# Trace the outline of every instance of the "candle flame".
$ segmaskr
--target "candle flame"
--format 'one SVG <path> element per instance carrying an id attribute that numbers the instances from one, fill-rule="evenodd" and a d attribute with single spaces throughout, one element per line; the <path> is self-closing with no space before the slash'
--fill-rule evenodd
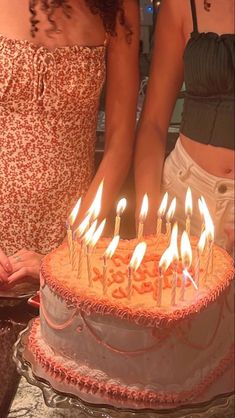
<path id="1" fill-rule="evenodd" d="M 129 266 L 135 270 L 136 271 L 139 267 L 141 263 L 145 253 L 146 251 L 147 245 L 144 241 L 140 243 L 139 243 L 136 247 L 133 253 Z"/>
<path id="2" fill-rule="evenodd" d="M 176 207 L 176 198 L 173 198 L 172 202 L 171 202 L 170 206 L 166 215 L 167 222 L 170 222 L 174 215 Z"/>
<path id="3" fill-rule="evenodd" d="M 90 216 L 88 215 L 87 215 L 75 231 L 74 233 L 75 237 L 81 237 L 85 232 L 89 225 L 90 220 Z"/>
<path id="4" fill-rule="evenodd" d="M 100 184 L 94 199 L 89 209 L 88 210 L 88 214 L 90 217 L 91 218 L 95 219 L 99 216 L 101 209 L 101 205 L 103 189 L 104 180 L 102 180 Z"/>
<path id="5" fill-rule="evenodd" d="M 184 269 L 183 271 L 184 277 L 185 275 L 188 279 L 189 278 L 196 290 L 198 290 L 198 287 L 194 280 L 190 274 L 187 269 Z"/>
<path id="6" fill-rule="evenodd" d="M 114 253 L 115 252 L 119 242 L 120 238 L 120 236 L 118 235 L 116 235 L 109 244 L 105 252 L 105 256 L 106 258 L 110 258 L 111 259 Z"/>
<path id="7" fill-rule="evenodd" d="M 119 203 L 118 201 L 116 212 L 117 216 L 121 216 L 126 208 L 127 204 L 127 200 L 125 198 L 121 198 L 123 199 L 120 199 Z"/>
<path id="8" fill-rule="evenodd" d="M 167 270 L 171 263 L 173 259 L 173 252 L 171 247 L 169 246 L 164 252 L 161 257 L 160 261 L 159 262 L 159 268 L 163 273 Z"/>
<path id="9" fill-rule="evenodd" d="M 84 240 L 86 245 L 89 245 L 91 241 L 95 231 L 97 223 L 97 220 L 95 220 L 90 227 L 84 236 Z"/>
<path id="10" fill-rule="evenodd" d="M 173 227 L 171 235 L 170 246 L 172 250 L 173 259 L 175 260 L 176 258 L 177 260 L 179 259 L 178 246 L 178 225 L 176 221 Z"/>
<path id="11" fill-rule="evenodd" d="M 189 186 L 186 193 L 185 204 L 185 213 L 187 216 L 191 216 L 192 214 L 192 209 L 193 205 L 192 200 L 192 193 L 190 188 Z"/>
<path id="12" fill-rule="evenodd" d="M 198 206 L 201 217 L 204 217 L 203 206 L 203 204 L 200 198 L 198 200 Z"/>
<path id="13" fill-rule="evenodd" d="M 139 218 L 140 222 L 144 222 L 147 216 L 148 210 L 148 205 L 149 207 L 148 200 L 148 196 L 146 193 L 143 198 L 140 214 Z"/>
<path id="14" fill-rule="evenodd" d="M 181 238 L 181 256 L 183 264 L 185 268 L 189 268 L 191 266 L 192 260 L 192 250 L 190 242 L 189 237 L 186 231 L 184 231 Z"/>
<path id="15" fill-rule="evenodd" d="M 97 229 L 94 233 L 91 239 L 90 244 L 94 248 L 97 243 L 102 234 L 103 231 L 106 223 L 106 219 L 104 219 L 100 224 Z"/>
<path id="16" fill-rule="evenodd" d="M 207 235 L 205 230 L 204 230 L 201 235 L 198 243 L 198 250 L 200 254 L 202 254 L 204 250 L 206 242 L 206 237 Z"/>
<path id="17" fill-rule="evenodd" d="M 205 224 L 205 229 L 207 237 L 207 238 L 209 241 L 213 241 L 214 239 L 214 225 L 205 200 L 203 196 L 201 196 L 201 200 L 203 208 L 203 213 Z"/>
<path id="18" fill-rule="evenodd" d="M 81 197 L 80 197 L 71 212 L 68 219 L 68 222 L 70 226 L 73 226 L 74 223 L 80 208 L 81 202 Z"/>
<path id="19" fill-rule="evenodd" d="M 158 211 L 158 217 L 163 217 L 163 216 L 165 213 L 167 207 L 168 197 L 168 192 L 165 193 L 159 208 Z"/>

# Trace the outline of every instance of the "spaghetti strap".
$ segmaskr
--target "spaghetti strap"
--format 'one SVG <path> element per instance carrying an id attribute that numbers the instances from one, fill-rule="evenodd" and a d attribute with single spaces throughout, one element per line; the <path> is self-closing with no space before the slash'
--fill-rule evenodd
<path id="1" fill-rule="evenodd" d="M 192 15 L 193 25 L 193 33 L 198 33 L 198 25 L 197 20 L 196 7 L 195 0 L 190 0 L 191 6 Z"/>

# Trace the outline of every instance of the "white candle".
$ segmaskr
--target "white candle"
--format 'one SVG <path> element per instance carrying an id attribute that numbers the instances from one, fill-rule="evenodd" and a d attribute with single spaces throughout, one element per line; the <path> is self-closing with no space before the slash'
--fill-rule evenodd
<path id="1" fill-rule="evenodd" d="M 116 234 L 108 246 L 104 254 L 103 259 L 103 295 L 106 296 L 107 292 L 107 264 L 108 260 L 112 258 L 117 247 L 120 239 L 120 236 Z"/>
<path id="2" fill-rule="evenodd" d="M 162 255 L 162 256 L 159 262 L 159 276 L 156 280 L 157 296 L 157 306 L 160 307 L 162 303 L 162 294 L 164 275 L 165 273 L 172 261 L 173 255 L 172 248 L 170 247 L 168 247 Z"/>
<path id="3" fill-rule="evenodd" d="M 168 194 L 167 192 L 165 193 L 159 208 L 158 211 L 157 227 L 156 232 L 156 236 L 159 237 L 162 231 L 162 218 L 164 215 L 166 210 L 168 199 Z"/>
<path id="4" fill-rule="evenodd" d="M 183 267 L 184 267 L 182 277 L 182 282 L 180 290 L 180 300 L 184 302 L 185 290 L 187 276 L 188 277 L 194 282 L 190 275 L 189 276 L 188 269 L 190 268 L 192 261 L 192 250 L 190 242 L 189 237 L 186 231 L 184 231 L 181 238 L 181 255 Z"/>
<path id="5" fill-rule="evenodd" d="M 118 203 L 116 211 L 115 225 L 114 232 L 114 236 L 119 235 L 120 231 L 120 228 L 121 216 L 126 208 L 127 202 L 128 201 L 124 198 L 118 202 Z"/>
<path id="6" fill-rule="evenodd" d="M 75 265 L 77 261 L 76 259 L 77 255 L 75 249 L 72 247 L 74 247 L 73 242 L 73 237 L 72 226 L 73 226 L 79 211 L 81 203 L 81 198 L 79 198 L 73 209 L 70 214 L 66 223 L 67 227 L 67 236 L 69 252 L 69 259 L 73 269 L 74 269 L 74 263 Z M 76 248 L 76 243 L 75 246 Z"/>
<path id="7" fill-rule="evenodd" d="M 176 304 L 176 293 L 178 277 L 178 271 L 177 273 L 178 265 L 178 261 L 179 260 L 175 259 L 173 265 L 173 276 L 172 281 L 171 298 L 171 306 L 175 306 Z"/>
<path id="8" fill-rule="evenodd" d="M 167 213 L 166 216 L 166 222 L 167 220 L 166 227 L 166 236 L 168 241 L 170 240 L 171 232 L 171 221 L 174 215 L 176 207 L 176 198 L 174 198 L 171 203 Z"/>
<path id="9" fill-rule="evenodd" d="M 185 292 L 186 280 L 187 276 L 185 274 L 185 270 L 183 270 L 182 275 L 182 281 L 180 291 L 180 301 L 184 301 Z"/>
<path id="10" fill-rule="evenodd" d="M 147 194 L 145 194 L 143 200 L 140 213 L 139 220 L 138 231 L 138 235 L 137 235 L 139 240 L 143 237 L 144 223 L 147 216 L 148 210 L 148 198 Z"/>
<path id="11" fill-rule="evenodd" d="M 199 240 L 196 251 L 196 255 L 195 272 L 195 279 L 197 287 L 199 288 L 200 284 L 200 273 L 201 257 L 205 247 L 206 239 L 206 233 L 207 232 L 203 231 Z"/>
<path id="12" fill-rule="evenodd" d="M 127 274 L 128 272 L 128 277 L 127 296 L 129 301 L 131 298 L 132 278 L 133 271 L 137 271 L 143 259 L 144 255 L 146 251 L 147 246 L 145 242 L 140 242 L 135 248 L 129 264 Z"/>

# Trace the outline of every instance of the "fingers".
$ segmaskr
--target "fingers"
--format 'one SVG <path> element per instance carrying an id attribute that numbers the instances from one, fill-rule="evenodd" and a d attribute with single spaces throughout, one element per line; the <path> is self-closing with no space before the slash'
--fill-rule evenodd
<path id="1" fill-rule="evenodd" d="M 28 281 L 28 280 L 30 276 L 30 280 L 33 280 L 33 278 L 30 274 L 30 270 L 32 269 L 26 267 L 22 267 L 9 276 L 7 282 L 9 286 L 14 286 L 17 282 L 17 284 Z"/>
<path id="2" fill-rule="evenodd" d="M 4 252 L 0 249 L 0 265 L 2 266 L 6 273 L 8 273 L 8 274 L 12 272 L 12 267 L 8 257 L 6 256 Z"/>

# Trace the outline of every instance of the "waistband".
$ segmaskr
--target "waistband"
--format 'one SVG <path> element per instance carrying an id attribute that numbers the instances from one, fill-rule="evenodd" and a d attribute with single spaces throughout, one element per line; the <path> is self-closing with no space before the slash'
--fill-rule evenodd
<path id="1" fill-rule="evenodd" d="M 226 192 L 226 197 L 234 198 L 234 191 L 235 183 L 233 179 L 229 179 L 215 176 L 209 173 L 198 165 L 190 156 L 184 148 L 181 142 L 180 138 L 178 138 L 174 149 L 169 157 L 176 166 L 180 168 L 181 179 L 183 179 L 184 175 L 190 171 L 198 179 L 199 183 L 201 181 L 210 188 L 213 193 L 225 194 Z"/>

